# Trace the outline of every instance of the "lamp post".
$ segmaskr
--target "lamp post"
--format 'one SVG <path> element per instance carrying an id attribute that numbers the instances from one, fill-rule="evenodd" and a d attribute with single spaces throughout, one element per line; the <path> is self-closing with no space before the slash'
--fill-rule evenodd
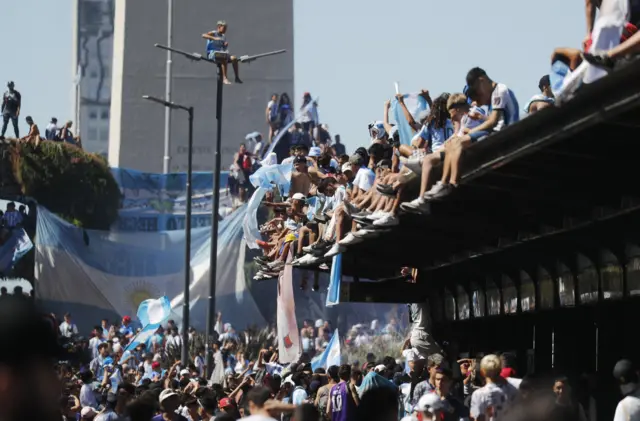
<path id="1" fill-rule="evenodd" d="M 215 165 L 213 175 L 213 203 L 212 214 L 209 283 L 209 289 L 205 338 L 207 375 L 210 375 L 213 357 L 210 345 L 210 340 L 213 336 L 216 315 L 215 309 L 217 266 L 217 246 L 219 211 L 220 174 L 221 166 L 220 160 L 223 95 L 223 85 L 222 66 L 229 61 L 229 53 L 217 52 L 212 59 L 197 53 L 192 53 L 159 44 L 154 44 L 157 48 L 176 53 L 192 61 L 203 61 L 215 65 L 217 69 L 216 118 L 217 125 L 216 136 L 216 145 L 214 155 Z M 239 63 L 250 63 L 260 58 L 281 54 L 287 51 L 283 49 L 254 55 L 243 55 L 238 58 Z"/>
<path id="2" fill-rule="evenodd" d="M 185 227 L 185 245 L 184 292 L 183 294 L 184 298 L 182 326 L 182 341 L 181 358 L 183 362 L 189 361 L 189 335 L 188 335 L 190 311 L 189 307 L 190 301 L 190 284 L 191 272 L 190 268 L 191 242 L 192 197 L 192 165 L 193 133 L 193 124 L 194 108 L 185 106 L 159 98 L 147 95 L 143 95 L 143 99 L 158 103 L 171 110 L 180 109 L 188 112 L 188 162 L 186 188 L 186 204 Z"/>

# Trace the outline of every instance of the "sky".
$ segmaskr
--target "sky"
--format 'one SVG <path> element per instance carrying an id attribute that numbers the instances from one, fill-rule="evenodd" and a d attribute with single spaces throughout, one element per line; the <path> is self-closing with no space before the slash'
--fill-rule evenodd
<path id="1" fill-rule="evenodd" d="M 332 134 L 339 133 L 349 151 L 368 143 L 367 123 L 382 119 L 383 103 L 394 95 L 394 81 L 398 82 L 403 94 L 428 89 L 434 98 L 441 92 L 462 92 L 467 71 L 476 65 L 484 68 L 492 79 L 505 84 L 515 92 L 521 107 L 536 93 L 539 78 L 548 72 L 551 53 L 555 47 L 578 47 L 585 34 L 584 0 L 539 0 L 535 1 L 493 0 L 476 1 L 398 0 L 294 0 L 295 98 L 299 100 L 303 92 L 308 91 L 319 100 L 320 122 L 328 124 Z M 43 130 L 52 115 L 62 121 L 72 118 L 72 0 L 0 0 L 4 33 L 11 34 L 10 47 L 5 48 L 3 62 L 0 68 L 0 84 L 13 79 L 23 98 L 23 111 L 21 117 L 21 133 L 26 133 L 25 117 L 30 114 Z"/>

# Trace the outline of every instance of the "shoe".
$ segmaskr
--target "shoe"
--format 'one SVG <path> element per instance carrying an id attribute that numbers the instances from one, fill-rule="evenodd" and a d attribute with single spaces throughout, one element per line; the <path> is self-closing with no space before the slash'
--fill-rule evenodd
<path id="1" fill-rule="evenodd" d="M 442 189 L 440 189 L 437 193 L 432 196 L 431 195 L 431 199 L 440 199 L 450 194 L 455 189 L 455 185 L 451 184 L 445 184 L 447 185 L 443 185 Z"/>
<path id="2" fill-rule="evenodd" d="M 285 264 L 285 262 L 281 260 L 276 260 L 276 261 L 269 263 L 267 266 L 271 269 L 275 271 L 284 268 Z"/>
<path id="3" fill-rule="evenodd" d="M 335 256 L 346 251 L 346 247 L 343 246 L 338 243 L 335 243 L 331 248 L 324 256 L 326 258 L 330 258 Z"/>
<path id="4" fill-rule="evenodd" d="M 599 68 L 604 70 L 609 71 L 613 70 L 615 65 L 615 60 L 608 56 L 604 53 L 600 52 L 595 52 L 593 53 L 582 53 L 582 58 L 589 63 Z"/>
<path id="5" fill-rule="evenodd" d="M 363 239 L 374 238 L 378 236 L 379 234 L 378 230 L 372 227 L 370 228 L 363 228 L 357 231 L 352 233 L 353 236 L 357 238 Z"/>
<path id="6" fill-rule="evenodd" d="M 377 191 L 381 194 L 386 196 L 390 196 L 392 197 L 396 196 L 398 190 L 394 190 L 392 186 L 386 185 L 378 185 L 377 187 Z"/>
<path id="7" fill-rule="evenodd" d="M 401 203 L 400 207 L 403 211 L 411 213 L 425 213 L 429 211 L 430 205 L 422 196 L 410 202 Z"/>
<path id="8" fill-rule="evenodd" d="M 342 246 L 350 245 L 360 243 L 360 242 L 365 241 L 361 238 L 357 237 L 352 233 L 348 233 L 338 244 Z"/>
<path id="9" fill-rule="evenodd" d="M 444 184 L 440 181 L 439 181 L 434 185 L 433 185 L 431 189 L 424 194 L 424 199 L 428 200 L 429 199 L 438 194 L 441 190 L 445 188 L 445 184 Z"/>
<path id="10" fill-rule="evenodd" d="M 318 269 L 323 270 L 329 270 L 329 266 L 325 263 L 322 263 L 318 268 Z"/>
<path id="11" fill-rule="evenodd" d="M 372 214 L 366 217 L 365 219 L 370 221 L 374 221 L 383 217 L 386 215 L 386 212 L 379 210 L 377 211 L 376 211 Z"/>
<path id="12" fill-rule="evenodd" d="M 310 261 L 317 259 L 318 258 L 310 254 L 307 254 L 292 262 L 292 266 L 304 266 L 308 265 Z"/>
<path id="13" fill-rule="evenodd" d="M 399 225 L 399 219 L 394 215 L 390 213 L 383 217 L 375 221 L 374 221 L 373 225 L 377 227 L 390 227 Z"/>
<path id="14" fill-rule="evenodd" d="M 266 256 L 255 256 L 253 260 L 258 263 L 265 262 L 265 263 L 269 261 L 268 257 Z"/>
<path id="15" fill-rule="evenodd" d="M 352 218 L 357 219 L 364 218 L 372 214 L 372 212 L 366 209 L 365 209 L 360 212 L 356 214 L 352 215 Z"/>

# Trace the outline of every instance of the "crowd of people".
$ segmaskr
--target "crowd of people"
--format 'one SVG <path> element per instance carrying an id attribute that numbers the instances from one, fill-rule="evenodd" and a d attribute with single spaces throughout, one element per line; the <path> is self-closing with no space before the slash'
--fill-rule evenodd
<path id="1" fill-rule="evenodd" d="M 446 349 L 424 356 L 408 342 L 400 357 L 369 353 L 362 362 L 343 357 L 340 364 L 317 364 L 317 360 L 304 352 L 296 362 L 281 365 L 273 335 L 261 336 L 249 331 L 237 333 L 218 316 L 216 339 L 212 342 L 213 365 L 208 368 L 201 338 L 189 329 L 190 356 L 188 362 L 180 359 L 181 336 L 178 327 L 171 321 L 157 331 L 152 339 L 131 349 L 126 346 L 138 333 L 127 315 L 115 326 L 104 320 L 92 330 L 90 339 L 81 338 L 70 313 L 59 324 L 54 316 L 38 314 L 31 299 L 2 296 L 0 308 L 0 333 L 4 338 L 22 334 L 24 347 L 18 348 L 10 341 L 0 343 L 0 418 L 8 421 L 27 419 L 49 420 L 206 421 L 230 421 L 245 418 L 251 421 L 291 420 L 300 421 L 384 421 L 535 420 L 597 420 L 595 397 L 572 384 L 566 377 L 541 378 L 518 375 L 514 366 L 515 355 L 508 353 L 481 355 L 471 358 L 459 358 Z M 621 360 L 615 365 L 613 376 L 623 397 L 617 407 L 614 421 L 637 420 L 640 415 L 640 384 L 637 367 L 630 360 Z M 252 351 L 248 344 L 257 345 Z"/>

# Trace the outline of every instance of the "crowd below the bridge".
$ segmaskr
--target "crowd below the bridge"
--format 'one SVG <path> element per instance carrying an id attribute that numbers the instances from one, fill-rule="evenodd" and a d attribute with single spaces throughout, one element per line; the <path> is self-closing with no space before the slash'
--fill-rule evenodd
<path id="1" fill-rule="evenodd" d="M 115 326 L 104 320 L 95 327 L 88 338 L 80 337 L 78 328 L 68 313 L 59 324 L 54 315 L 43 317 L 34 313 L 31 300 L 5 296 L 0 299 L 0 334 L 6 338 L 23 333 L 23 346 L 19 351 L 11 341 L 3 341 L 0 347 L 0 376 L 3 392 L 0 396 L 0 418 L 10 421 L 25 419 L 51 420 L 204 421 L 229 421 L 245 418 L 251 421 L 291 420 L 300 421 L 387 421 L 532 420 L 596 420 L 598 395 L 563 376 L 548 378 L 520 374 L 515 367 L 516 355 L 506 352 L 461 358 L 449 343 L 426 356 L 416 349 L 412 340 L 416 320 L 405 344 L 394 352 L 380 353 L 375 347 L 362 359 L 357 361 L 348 353 L 343 353 L 340 363 L 317 365 L 313 354 L 305 352 L 293 363 L 280 363 L 274 332 L 251 329 L 237 332 L 218 315 L 215 338 L 212 343 L 213 365 L 207 368 L 203 337 L 189 328 L 189 361 L 180 360 L 181 332 L 172 320 L 157 330 L 149 341 L 128 350 L 127 344 L 134 341 L 138 331 L 130 317 L 125 316 Z M 621 360 L 614 366 L 613 375 L 623 396 L 616 410 L 614 421 L 637 420 L 640 416 L 640 384 L 637 367 L 630 360 Z M 353 330 L 388 343 L 396 340 L 388 325 L 381 329 L 374 323 L 368 326 L 354 326 Z M 313 326 L 304 323 L 301 329 L 314 331 L 318 338 L 329 334 L 330 323 L 320 321 Z M 327 345 L 326 337 L 316 350 L 316 358 Z M 49 362 L 56 359 L 55 369 Z"/>

